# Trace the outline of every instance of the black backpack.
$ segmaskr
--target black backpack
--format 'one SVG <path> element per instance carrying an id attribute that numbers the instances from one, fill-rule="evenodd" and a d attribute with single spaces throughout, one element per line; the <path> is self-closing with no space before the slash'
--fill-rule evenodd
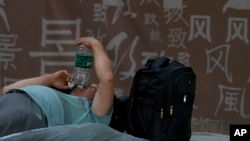
<path id="1" fill-rule="evenodd" d="M 170 59 L 166 57 L 160 57 L 155 59 L 149 59 L 143 68 L 139 69 L 136 73 L 134 77 L 129 97 L 128 119 L 129 125 L 128 129 L 128 133 L 137 137 L 148 139 L 152 141 L 189 141 L 191 137 L 191 121 L 194 99 L 195 98 L 196 76 L 191 67 L 187 67 L 177 61 Z"/>
<path id="2" fill-rule="evenodd" d="M 119 96 L 121 97 L 114 96 L 113 103 L 113 111 L 111 119 L 109 126 L 116 130 L 121 132 L 126 133 L 128 129 L 128 107 L 129 97 L 127 96 Z"/>

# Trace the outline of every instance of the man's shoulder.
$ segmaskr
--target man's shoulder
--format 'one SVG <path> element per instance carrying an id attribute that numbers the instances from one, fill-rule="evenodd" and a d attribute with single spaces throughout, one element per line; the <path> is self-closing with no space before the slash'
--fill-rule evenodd
<path id="1" fill-rule="evenodd" d="M 21 90 L 25 91 L 27 94 L 32 95 L 44 95 L 42 96 L 46 95 L 50 95 L 54 93 L 55 94 L 60 93 L 60 92 L 50 87 L 41 85 L 28 85 L 30 86 L 26 86 L 22 88 L 18 88 Z"/>

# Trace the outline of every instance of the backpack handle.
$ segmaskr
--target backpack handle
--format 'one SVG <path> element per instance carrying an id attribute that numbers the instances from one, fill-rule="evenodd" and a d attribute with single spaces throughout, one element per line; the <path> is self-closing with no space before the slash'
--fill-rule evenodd
<path id="1" fill-rule="evenodd" d="M 169 57 L 161 56 L 163 57 L 159 57 L 159 59 L 154 59 L 154 61 L 152 61 L 151 66 L 151 68 L 161 68 L 162 66 L 166 66 L 173 61 L 172 60 L 172 59 L 167 58 Z"/>

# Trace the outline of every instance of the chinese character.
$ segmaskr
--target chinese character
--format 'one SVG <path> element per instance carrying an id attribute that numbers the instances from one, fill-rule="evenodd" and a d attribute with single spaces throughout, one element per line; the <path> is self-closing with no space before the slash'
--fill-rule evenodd
<path id="1" fill-rule="evenodd" d="M 94 4 L 94 9 L 93 14 L 94 12 L 94 17 L 93 21 L 96 22 L 104 22 L 106 26 L 107 24 L 107 17 L 106 16 L 107 6 L 106 6 L 99 4 Z"/>
<path id="2" fill-rule="evenodd" d="M 10 27 L 8 21 L 5 11 L 3 8 L 4 7 L 0 7 L 0 16 L 3 18 L 4 22 L 5 25 L 8 31 L 10 31 Z M 4 0 L 0 0 L 0 6 L 5 6 L 4 5 Z"/>
<path id="3" fill-rule="evenodd" d="M 178 55 L 178 61 L 186 66 L 189 66 L 189 62 L 190 54 L 187 52 L 179 52 Z"/>
<path id="4" fill-rule="evenodd" d="M 51 44 L 56 45 L 57 48 L 59 52 L 63 52 L 63 45 L 74 45 L 76 39 L 79 38 L 80 38 L 80 25 L 81 21 L 80 19 L 72 20 L 49 20 L 43 19 L 42 25 L 43 23 L 42 36 L 42 40 L 41 45 L 44 47 L 48 45 L 46 44 Z M 66 36 L 70 38 L 67 39 L 65 38 Z M 53 38 L 56 37 L 58 38 Z"/>
<path id="5" fill-rule="evenodd" d="M 191 41 L 191 40 L 200 36 L 205 39 L 206 39 L 210 42 L 211 42 L 210 27 L 210 16 L 191 16 L 191 23 L 190 30 L 189 41 Z"/>
<path id="6" fill-rule="evenodd" d="M 145 18 L 144 24 L 155 24 L 156 26 L 160 26 L 159 25 L 156 20 L 157 15 L 156 17 L 156 15 L 152 13 L 153 14 L 144 14 Z"/>
<path id="7" fill-rule="evenodd" d="M 0 63 L 4 63 L 3 69 L 4 68 L 6 71 L 8 68 L 8 66 L 10 66 L 15 69 L 17 67 L 14 65 L 9 63 L 15 59 L 15 53 L 23 50 L 20 48 L 12 48 L 15 46 L 17 38 L 17 35 L 13 34 L 5 35 L 7 34 L 0 34 Z M 1 71 L 1 67 L 0 69 Z"/>
<path id="8" fill-rule="evenodd" d="M 134 11 L 133 13 L 131 9 L 132 9 L 132 8 L 130 4 L 130 0 L 127 0 L 127 5 L 128 9 L 129 10 L 125 11 L 123 15 L 126 16 L 131 16 L 129 17 L 133 18 L 137 17 L 137 15 Z"/>
<path id="9" fill-rule="evenodd" d="M 223 122 L 222 120 L 214 120 L 207 118 L 200 117 L 198 118 L 193 117 L 192 120 L 192 126 L 200 126 L 203 131 L 212 132 L 222 132 Z"/>
<path id="10" fill-rule="evenodd" d="M 230 112 L 240 113 L 240 116 L 243 118 L 250 118 L 250 114 L 246 115 L 245 112 L 244 106 L 246 89 L 244 88 L 228 87 L 223 85 L 219 85 L 220 93 L 220 99 L 216 109 L 214 115 L 217 115 L 219 111 L 223 104 L 228 107 L 225 107 L 223 111 Z"/>
<path id="11" fill-rule="evenodd" d="M 226 42 L 230 42 L 228 41 L 233 40 L 238 37 L 239 39 L 244 41 L 248 44 L 247 30 L 248 28 L 248 20 L 245 18 L 229 18 L 228 35 L 226 41 Z"/>
<path id="12" fill-rule="evenodd" d="M 183 18 L 182 14 L 184 10 L 187 6 L 185 4 L 183 7 L 183 1 L 181 0 L 164 0 L 163 3 L 164 13 L 167 13 L 163 16 L 166 18 L 167 18 L 166 24 L 170 23 L 172 21 L 176 22 L 180 20 L 181 20 L 187 25 L 189 25 L 187 21 Z"/>
<path id="13" fill-rule="evenodd" d="M 106 49 L 106 50 L 110 51 L 114 50 L 114 60 L 113 58 L 114 73 L 117 73 L 118 68 L 119 68 L 121 63 L 126 59 L 126 61 L 131 61 L 131 65 L 129 69 L 128 67 L 128 70 L 122 71 L 118 74 L 120 74 L 120 80 L 122 80 L 122 81 L 134 76 L 135 71 L 136 67 L 136 63 L 134 58 L 133 57 L 134 50 L 136 47 L 137 42 L 138 44 L 139 36 L 136 36 L 132 42 L 128 47 L 123 50 L 122 49 L 120 46 L 121 43 L 127 38 L 127 34 L 124 32 L 122 32 L 117 35 L 107 44 Z M 119 50 L 122 50 L 122 53 L 120 54 L 119 55 Z M 127 56 L 129 57 L 126 57 Z"/>
<path id="14" fill-rule="evenodd" d="M 87 32 L 87 36 L 90 37 L 94 37 L 100 41 L 104 40 L 102 39 L 107 35 L 105 34 L 101 34 L 100 28 L 97 32 L 96 34 L 93 30 L 89 29 L 87 29 L 86 32 Z"/>
<path id="15" fill-rule="evenodd" d="M 208 60 L 207 67 L 207 74 L 209 74 L 213 72 L 216 68 L 220 68 L 223 72 L 225 72 L 227 78 L 229 82 L 232 82 L 233 80 L 231 73 L 229 73 L 228 68 L 228 57 L 230 46 L 231 45 L 222 45 L 212 49 L 208 50 L 208 49 L 205 50 L 207 55 Z"/>
<path id="16" fill-rule="evenodd" d="M 153 41 L 161 41 L 162 43 L 162 39 L 160 37 L 161 32 L 157 29 L 158 30 L 152 29 L 151 28 L 150 36 L 150 40 Z"/>
<path id="17" fill-rule="evenodd" d="M 249 10 L 250 8 L 250 1 L 248 0 L 228 0 L 227 2 L 223 7 L 223 13 L 225 13 L 229 7 L 230 8 L 241 10 Z"/>
<path id="18" fill-rule="evenodd" d="M 182 28 L 176 28 L 174 29 L 170 29 L 170 33 L 168 37 L 169 37 L 169 42 L 171 43 L 167 46 L 170 47 L 174 47 L 178 48 L 183 47 L 181 48 L 186 48 L 184 44 L 184 43 L 186 32 L 182 32 Z"/>
<path id="19" fill-rule="evenodd" d="M 111 6 L 115 6 L 116 7 L 116 11 L 113 16 L 112 20 L 112 24 L 114 24 L 120 16 L 122 12 L 123 6 L 124 8 L 124 4 L 123 0 L 103 0 L 103 5 L 105 5 L 105 7 Z"/>

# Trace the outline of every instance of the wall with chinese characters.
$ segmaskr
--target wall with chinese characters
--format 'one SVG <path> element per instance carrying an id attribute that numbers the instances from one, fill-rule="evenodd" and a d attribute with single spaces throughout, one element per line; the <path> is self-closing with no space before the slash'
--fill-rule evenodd
<path id="1" fill-rule="evenodd" d="M 207 1 L 195 0 L 95 0 L 93 1 L 81 0 L 0 0 L 0 87 L 24 78 L 32 77 L 53 72 L 60 69 L 66 69 L 71 72 L 73 64 L 75 50 L 74 41 L 80 37 L 85 36 L 91 36 L 101 40 L 108 54 L 112 60 L 116 77 L 115 90 L 115 95 L 129 95 L 130 88 L 133 77 L 135 73 L 145 62 L 148 58 L 162 56 L 167 56 L 179 61 L 187 66 L 191 66 L 197 75 L 197 85 L 196 96 L 192 120 L 192 130 L 199 132 L 210 132 L 227 134 L 229 131 L 229 125 L 234 123 L 241 124 L 250 123 L 250 57 L 249 34 L 250 36 L 249 24 L 250 0 L 211 0 Z M 93 72 L 91 81 L 97 81 Z"/>

